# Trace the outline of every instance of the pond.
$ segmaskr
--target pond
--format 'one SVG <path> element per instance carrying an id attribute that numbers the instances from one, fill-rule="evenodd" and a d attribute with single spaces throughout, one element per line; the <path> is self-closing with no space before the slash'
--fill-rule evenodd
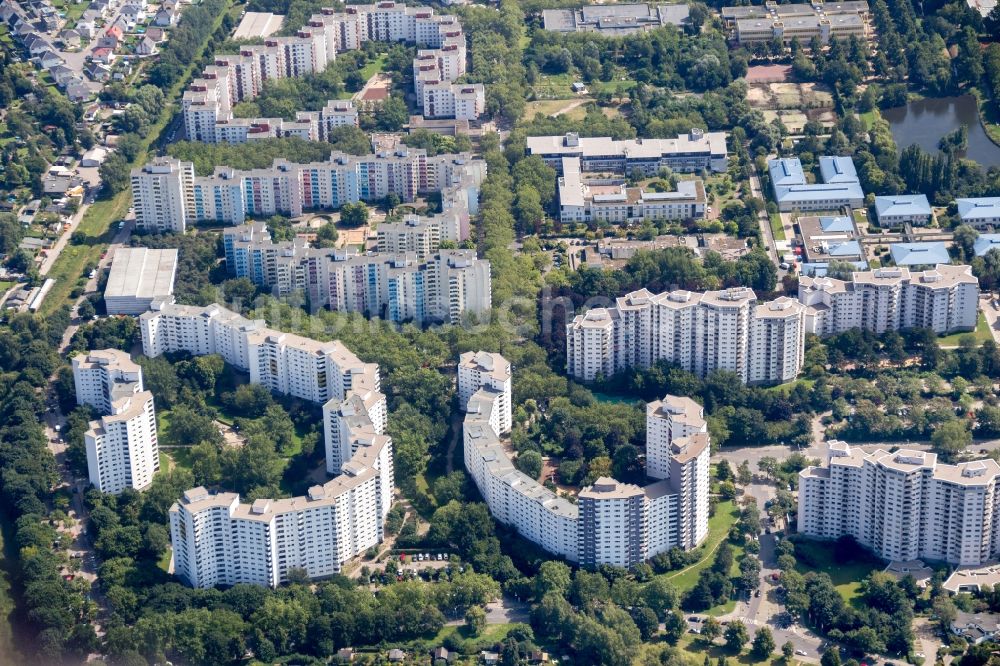
<path id="1" fill-rule="evenodd" d="M 887 121 L 900 151 L 915 143 L 931 153 L 937 153 L 939 139 L 965 125 L 968 129 L 968 150 L 957 153 L 963 157 L 974 160 L 985 167 L 1000 166 L 1000 148 L 989 139 L 980 121 L 976 100 L 971 94 L 958 97 L 924 98 L 911 102 L 906 106 L 884 110 L 880 113 Z"/>

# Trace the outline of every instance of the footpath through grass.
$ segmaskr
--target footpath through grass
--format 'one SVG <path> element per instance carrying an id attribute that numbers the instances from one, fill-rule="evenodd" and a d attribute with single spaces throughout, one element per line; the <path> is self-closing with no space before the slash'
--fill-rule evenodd
<path id="1" fill-rule="evenodd" d="M 114 235 L 113 222 L 125 216 L 131 203 L 130 189 L 126 189 L 111 197 L 99 200 L 88 208 L 75 233 L 84 239 L 78 244 L 67 243 L 46 277 L 57 280 L 39 310 L 42 315 L 50 315 L 71 301 L 71 295 L 86 266 L 97 264 Z M 156 122 L 151 125 L 144 136 L 143 147 L 131 166 L 143 165 L 149 159 L 151 148 L 172 120 L 178 108 L 178 99 L 194 73 L 199 57 L 190 64 L 185 72 L 165 94 L 165 104 Z M 234 0 L 228 0 L 224 11 L 220 12 L 202 47 L 201 55 L 205 53 L 212 38 L 221 25 L 224 17 L 234 11 Z"/>

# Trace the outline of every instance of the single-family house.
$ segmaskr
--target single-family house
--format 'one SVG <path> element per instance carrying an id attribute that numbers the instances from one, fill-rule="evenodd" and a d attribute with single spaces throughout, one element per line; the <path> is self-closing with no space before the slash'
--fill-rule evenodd
<path id="1" fill-rule="evenodd" d="M 105 32 L 105 36 L 109 37 L 113 37 L 120 42 L 124 36 L 124 32 L 120 26 L 116 24 L 108 28 Z"/>
<path id="2" fill-rule="evenodd" d="M 454 658 L 447 648 L 441 646 L 436 648 L 431 652 L 432 666 L 441 666 L 450 662 Z"/>
<path id="3" fill-rule="evenodd" d="M 484 650 L 480 652 L 481 661 L 484 665 L 491 666 L 499 663 L 500 656 L 498 653 Z"/>
<path id="4" fill-rule="evenodd" d="M 165 37 L 165 31 L 161 28 L 155 27 L 151 27 L 146 30 L 145 36 L 151 39 L 156 43 L 162 42 Z"/>
<path id="5" fill-rule="evenodd" d="M 95 48 L 108 48 L 113 50 L 117 50 L 121 41 L 113 36 L 103 35 L 98 38 Z"/>
<path id="6" fill-rule="evenodd" d="M 116 57 L 112 48 L 104 46 L 93 49 L 92 60 L 100 64 L 109 65 L 113 63 Z"/>
<path id="7" fill-rule="evenodd" d="M 49 73 L 57 85 L 62 88 L 71 80 L 76 77 L 76 73 L 70 68 L 63 64 L 59 64 L 49 69 Z"/>
<path id="8" fill-rule="evenodd" d="M 50 43 L 38 36 L 34 35 L 25 40 L 25 45 L 30 57 L 35 58 L 40 56 L 47 51 L 54 51 Z"/>
<path id="9" fill-rule="evenodd" d="M 147 36 L 144 36 L 138 43 L 136 46 L 136 54 L 142 56 L 149 56 L 154 55 L 157 51 L 157 46 L 156 42 Z"/>
<path id="10" fill-rule="evenodd" d="M 121 15 L 130 18 L 135 23 L 140 23 L 146 20 L 146 12 L 144 8 L 135 3 L 130 3 L 121 9 Z"/>
<path id="11" fill-rule="evenodd" d="M 978 229 L 983 229 L 987 227 L 1000 227 L 1000 197 L 984 197 L 982 198 L 964 198 L 956 200 L 956 204 L 958 215 L 962 222 Z"/>
<path id="12" fill-rule="evenodd" d="M 354 662 L 354 648 L 346 647 L 338 650 L 337 654 L 335 656 L 335 662 L 344 664 Z"/>
<path id="13" fill-rule="evenodd" d="M 406 660 L 406 653 L 402 650 L 398 648 L 395 648 L 388 651 L 388 661 L 392 663 L 400 663 Z"/>
<path id="14" fill-rule="evenodd" d="M 85 82 L 75 77 L 67 83 L 65 89 L 65 93 L 68 99 L 73 102 L 81 102 L 92 98 L 92 92 Z"/>
<path id="15" fill-rule="evenodd" d="M 875 207 L 879 224 L 884 227 L 907 223 L 917 226 L 924 226 L 930 223 L 932 214 L 931 207 L 925 194 L 917 194 L 915 195 L 892 195 L 875 197 Z"/>
<path id="16" fill-rule="evenodd" d="M 77 31 L 80 36 L 81 40 L 89 40 L 93 38 L 96 30 L 95 23 L 91 20 L 85 20 L 77 23 L 74 29 Z"/>
<path id="17" fill-rule="evenodd" d="M 111 71 L 109 67 L 103 63 L 95 61 L 86 64 L 84 68 L 84 74 L 89 78 L 98 82 L 103 82 L 108 80 L 111 75 Z"/>
<path id="18" fill-rule="evenodd" d="M 75 29 L 71 28 L 62 31 L 59 35 L 59 38 L 64 47 L 68 49 L 80 47 L 81 41 L 81 34 Z"/>
<path id="19" fill-rule="evenodd" d="M 58 29 L 60 20 L 58 16 L 54 11 L 52 13 L 44 15 L 40 18 L 37 24 L 39 28 L 46 32 L 51 32 Z"/>
<path id="20" fill-rule="evenodd" d="M 43 69 L 48 70 L 64 63 L 63 59 L 53 50 L 47 50 L 36 58 L 38 65 Z"/>
<path id="21" fill-rule="evenodd" d="M 177 23 L 177 14 L 176 10 L 168 9 L 162 9 L 154 16 L 153 25 L 161 27 L 171 27 Z"/>

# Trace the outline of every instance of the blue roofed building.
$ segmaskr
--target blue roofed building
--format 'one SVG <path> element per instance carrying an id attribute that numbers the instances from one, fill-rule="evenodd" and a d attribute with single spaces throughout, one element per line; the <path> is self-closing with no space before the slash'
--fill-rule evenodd
<path id="1" fill-rule="evenodd" d="M 944 242 L 917 242 L 915 243 L 893 243 L 890 247 L 891 256 L 896 266 L 905 267 L 944 264 L 950 264 L 951 258 Z"/>
<path id="2" fill-rule="evenodd" d="M 930 223 L 932 214 L 931 207 L 925 194 L 918 194 L 914 195 L 899 195 L 875 196 L 875 206 L 878 219 L 881 226 L 889 226 L 908 223 L 918 226 L 924 226 Z"/>
<path id="3" fill-rule="evenodd" d="M 996 249 L 1000 250 L 1000 234 L 994 234 L 980 234 L 974 245 L 974 250 L 975 256 L 983 256 L 992 249 Z"/>
<path id="4" fill-rule="evenodd" d="M 852 160 L 848 157 L 820 157 L 819 162 L 822 183 L 808 183 L 799 158 L 778 158 L 769 160 L 768 165 L 775 200 L 781 212 L 800 211 L 835 210 L 844 206 L 859 207 L 863 205 L 864 195 Z"/>
<path id="5" fill-rule="evenodd" d="M 956 204 L 958 215 L 962 222 L 978 229 L 1000 226 L 1000 197 L 986 197 L 984 198 L 971 198 L 957 199 Z"/>
<path id="6" fill-rule="evenodd" d="M 797 221 L 803 245 L 803 262 L 815 265 L 824 265 L 834 260 L 840 261 L 863 262 L 864 256 L 853 221 L 849 216 L 800 216 Z"/>

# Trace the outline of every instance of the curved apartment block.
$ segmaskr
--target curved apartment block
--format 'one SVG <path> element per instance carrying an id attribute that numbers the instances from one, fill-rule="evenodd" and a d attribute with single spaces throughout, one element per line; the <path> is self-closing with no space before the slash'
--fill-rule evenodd
<path id="1" fill-rule="evenodd" d="M 339 572 L 342 564 L 380 542 L 394 491 L 392 441 L 386 434 L 386 400 L 380 391 L 379 366 L 362 362 L 339 342 L 323 342 L 267 328 L 263 320 L 250 320 L 216 304 L 204 307 L 160 304 L 140 317 L 144 354 L 152 357 L 167 352 L 186 351 L 194 355 L 219 354 L 230 364 L 250 374 L 250 382 L 260 384 L 275 392 L 323 404 L 328 472 L 340 474 L 324 484 L 311 487 L 305 496 L 283 499 L 259 499 L 250 504 L 241 503 L 238 493 L 211 493 L 201 486 L 187 491 L 169 510 L 175 573 L 195 588 L 242 583 L 276 586 L 286 581 L 291 570 L 304 570 L 310 578 L 322 578 Z"/>
<path id="2" fill-rule="evenodd" d="M 501 355 L 485 352 L 463 354 L 458 368 L 458 393 L 465 400 L 464 443 L 464 462 L 495 519 L 516 529 L 519 534 L 552 553 L 589 567 L 605 564 L 629 567 L 675 547 L 689 549 L 698 545 L 708 533 L 709 439 L 701 407 L 688 398 L 668 396 L 647 406 L 647 473 L 656 480 L 645 488 L 604 477 L 581 491 L 575 505 L 515 468 L 503 440 L 511 427 L 511 366 Z"/>

